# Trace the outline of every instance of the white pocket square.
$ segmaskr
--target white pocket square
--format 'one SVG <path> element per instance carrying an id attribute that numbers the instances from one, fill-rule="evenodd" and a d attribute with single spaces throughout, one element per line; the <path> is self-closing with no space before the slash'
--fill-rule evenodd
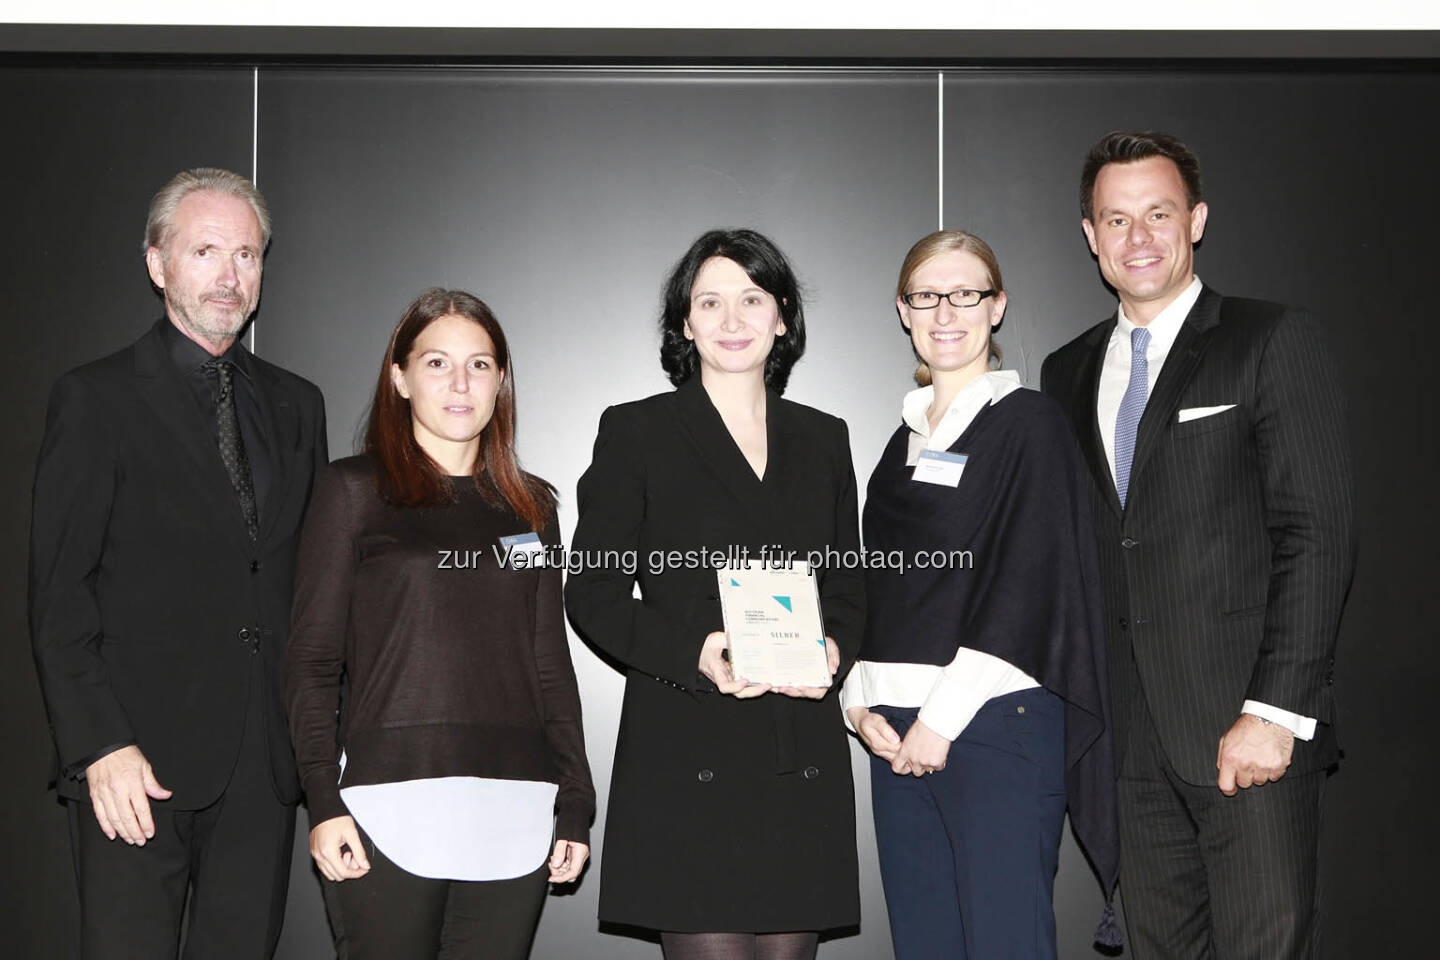
<path id="1" fill-rule="evenodd" d="M 1223 405 L 1182 409 L 1178 411 L 1178 422 L 1182 423 L 1219 414 L 1233 408 L 1236 404 Z"/>

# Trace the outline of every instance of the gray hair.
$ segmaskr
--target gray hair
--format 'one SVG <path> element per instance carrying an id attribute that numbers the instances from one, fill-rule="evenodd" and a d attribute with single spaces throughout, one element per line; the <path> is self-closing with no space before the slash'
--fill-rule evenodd
<path id="1" fill-rule="evenodd" d="M 155 246 L 163 251 L 172 234 L 175 214 L 181 202 L 190 194 L 197 191 L 210 191 L 236 197 L 249 203 L 257 218 L 262 234 L 262 251 L 267 248 L 271 234 L 270 216 L 264 197 L 247 177 L 219 168 L 201 167 L 181 171 L 162 187 L 151 200 L 147 217 L 144 242 L 145 250 Z"/>

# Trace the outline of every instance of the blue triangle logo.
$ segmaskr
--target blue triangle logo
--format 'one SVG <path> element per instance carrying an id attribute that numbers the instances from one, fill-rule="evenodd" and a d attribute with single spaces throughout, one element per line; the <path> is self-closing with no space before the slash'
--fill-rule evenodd
<path id="1" fill-rule="evenodd" d="M 739 582 L 732 578 L 731 578 L 730 582 L 731 586 L 736 587 L 740 586 Z"/>
<path id="2" fill-rule="evenodd" d="M 784 596 L 772 595 L 774 599 L 778 601 L 788 611 L 793 613 L 793 608 L 791 598 L 788 596 Z"/>

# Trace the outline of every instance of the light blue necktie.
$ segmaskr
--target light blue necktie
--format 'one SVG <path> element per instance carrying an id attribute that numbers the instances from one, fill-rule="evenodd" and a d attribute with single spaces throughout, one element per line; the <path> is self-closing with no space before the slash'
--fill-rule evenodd
<path id="1" fill-rule="evenodd" d="M 1137 327 L 1131 332 L 1132 352 L 1129 382 L 1120 404 L 1116 421 L 1114 441 L 1115 476 L 1117 490 L 1122 507 L 1126 502 L 1138 426 L 1144 411 L 1148 395 L 1148 363 L 1146 351 L 1150 338 L 1148 329 Z"/>

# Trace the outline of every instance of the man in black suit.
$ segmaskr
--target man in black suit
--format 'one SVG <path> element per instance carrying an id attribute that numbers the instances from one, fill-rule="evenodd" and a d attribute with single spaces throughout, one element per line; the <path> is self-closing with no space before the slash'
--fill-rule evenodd
<path id="1" fill-rule="evenodd" d="M 1317 844 L 1326 771 L 1337 762 L 1331 691 L 1334 646 L 1354 563 L 1352 484 L 1344 410 L 1334 365 L 1306 313 L 1276 304 L 1221 296 L 1193 275 L 1192 256 L 1207 223 L 1197 159 L 1183 143 L 1163 133 L 1112 133 L 1090 150 L 1082 178 L 1082 227 L 1120 309 L 1045 360 L 1042 386 L 1067 408 L 1086 459 L 1102 560 L 1111 689 L 1118 755 L 1122 851 L 1121 888 L 1133 952 L 1137 958 L 1283 958 L 1315 956 L 1318 941 Z"/>
<path id="2" fill-rule="evenodd" d="M 279 695 L 297 539 L 315 471 L 327 462 L 323 401 L 314 385 L 252 355 L 236 340 L 258 302 L 270 220 L 262 197 L 247 179 L 224 170 L 201 168 L 181 172 L 154 196 L 146 225 L 145 258 L 152 282 L 164 296 L 165 314 L 136 344 L 65 374 L 53 388 L 36 476 L 32 514 L 30 608 L 34 650 L 57 752 L 57 789 L 67 808 L 81 897 L 83 955 L 87 958 L 155 958 L 176 955 L 187 891 L 192 888 L 185 957 L 262 959 L 272 955 L 284 910 L 298 785 Z"/>

